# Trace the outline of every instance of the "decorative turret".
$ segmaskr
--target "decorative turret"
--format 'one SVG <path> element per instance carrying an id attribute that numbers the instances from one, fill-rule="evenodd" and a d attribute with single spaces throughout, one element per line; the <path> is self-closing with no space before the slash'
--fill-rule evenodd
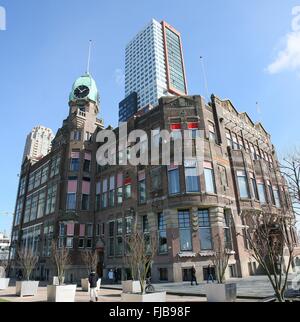
<path id="1" fill-rule="evenodd" d="M 90 101 L 94 102 L 98 107 L 99 105 L 99 94 L 95 80 L 91 77 L 91 75 L 87 73 L 83 76 L 79 77 L 74 83 L 70 95 L 69 99 L 70 103 L 75 103 L 82 101 Z"/>

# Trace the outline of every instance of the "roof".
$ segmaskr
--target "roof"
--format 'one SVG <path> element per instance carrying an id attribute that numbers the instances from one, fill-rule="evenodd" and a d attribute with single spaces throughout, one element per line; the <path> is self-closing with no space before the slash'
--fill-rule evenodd
<path id="1" fill-rule="evenodd" d="M 85 74 L 77 79 L 74 83 L 72 87 L 72 90 L 69 97 L 69 101 L 77 100 L 77 99 L 74 95 L 74 90 L 78 87 L 82 85 L 87 86 L 90 90 L 90 92 L 87 98 L 94 102 L 98 103 L 99 99 L 99 94 L 95 80 L 94 80 L 90 74 Z"/>

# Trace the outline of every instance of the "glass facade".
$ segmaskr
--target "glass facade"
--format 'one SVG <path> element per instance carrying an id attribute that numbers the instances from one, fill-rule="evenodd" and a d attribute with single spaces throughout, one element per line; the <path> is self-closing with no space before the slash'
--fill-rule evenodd
<path id="1" fill-rule="evenodd" d="M 167 52 L 168 64 L 170 87 L 182 93 L 186 93 L 186 88 L 182 57 L 180 36 L 168 28 L 166 28 L 166 42 Z"/>

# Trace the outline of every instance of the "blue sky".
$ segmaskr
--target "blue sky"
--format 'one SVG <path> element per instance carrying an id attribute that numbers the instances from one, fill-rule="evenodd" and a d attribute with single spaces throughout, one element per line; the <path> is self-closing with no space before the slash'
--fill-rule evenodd
<path id="1" fill-rule="evenodd" d="M 188 0 L 184 1 L 154 0 L 112 0 L 108 1 L 92 0 L 0 0 L 0 5 L 6 9 L 7 31 L 0 31 L 0 106 L 2 115 L 0 128 L 2 152 L 0 162 L 0 211 L 13 211 L 18 181 L 18 175 L 26 136 L 33 126 L 42 124 L 56 131 L 68 113 L 68 97 L 73 81 L 85 72 L 89 39 L 94 40 L 91 71 L 97 82 L 101 95 L 101 115 L 107 124 L 117 125 L 118 104 L 124 97 L 124 87 L 119 77 L 124 68 L 124 50 L 127 43 L 151 18 L 164 19 L 182 33 L 188 84 L 190 94 L 206 94 L 199 56 L 205 57 L 209 93 L 213 93 L 223 98 L 230 98 L 239 111 L 247 111 L 254 121 L 261 120 L 270 133 L 278 150 L 283 152 L 299 144 L 300 90 L 300 64 L 299 31 L 292 29 L 292 9 L 300 4 L 300 0 Z M 10 217 L 0 215 L 0 230 L 10 231 Z M 259 102 L 261 113 L 257 113 L 256 102 Z"/>

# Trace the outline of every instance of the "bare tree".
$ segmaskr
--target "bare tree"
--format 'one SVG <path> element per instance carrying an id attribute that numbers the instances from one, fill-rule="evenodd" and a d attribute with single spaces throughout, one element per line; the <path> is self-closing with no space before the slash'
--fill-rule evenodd
<path id="1" fill-rule="evenodd" d="M 39 257 L 33 253 L 31 249 L 23 248 L 19 250 L 17 254 L 18 254 L 17 260 L 22 269 L 23 272 L 26 280 L 29 281 L 32 272 L 38 263 Z"/>
<path id="2" fill-rule="evenodd" d="M 57 247 L 57 244 L 54 240 L 52 243 L 52 252 L 53 260 L 56 266 L 59 285 L 63 285 L 64 281 L 64 277 L 66 268 L 66 266 L 70 264 L 71 259 L 70 258 L 69 249 L 68 249 L 64 246 L 60 248 Z"/>
<path id="3" fill-rule="evenodd" d="M 294 256 L 295 243 L 294 243 L 290 232 L 293 227 L 291 218 L 283 214 L 279 215 L 270 213 L 263 211 L 243 211 L 242 217 L 246 225 L 245 232 L 245 237 L 250 247 L 249 252 L 252 257 L 258 262 L 266 274 L 275 292 L 276 297 L 279 302 L 285 302 L 285 293 L 287 286 L 288 276 Z"/>
<path id="4" fill-rule="evenodd" d="M 85 250 L 81 255 L 81 256 L 89 275 L 92 271 L 96 271 L 98 262 L 98 254 L 96 250 L 92 251 L 93 250 Z"/>
<path id="5" fill-rule="evenodd" d="M 289 188 L 289 192 L 291 197 L 294 210 L 296 214 L 300 215 L 300 152 L 299 150 L 295 150 L 294 152 L 289 154 L 285 157 L 283 159 L 280 165 L 281 171 L 285 178 L 287 182 Z"/>
<path id="6" fill-rule="evenodd" d="M 145 282 L 150 269 L 157 250 L 157 239 L 155 233 L 143 234 L 145 233 L 135 231 L 131 235 L 127 237 L 126 242 L 128 248 L 127 259 L 130 264 L 132 277 L 137 279 L 140 283 L 141 287 L 141 293 L 145 295 Z"/>
<path id="7" fill-rule="evenodd" d="M 230 257 L 232 255 L 232 251 L 226 248 L 225 242 L 221 238 L 220 234 L 219 234 L 215 236 L 214 243 L 215 248 L 214 250 L 214 254 L 212 260 L 214 265 L 216 269 L 216 277 L 219 284 L 221 284 L 225 283 L 225 277 L 226 269 L 227 269 Z"/>

